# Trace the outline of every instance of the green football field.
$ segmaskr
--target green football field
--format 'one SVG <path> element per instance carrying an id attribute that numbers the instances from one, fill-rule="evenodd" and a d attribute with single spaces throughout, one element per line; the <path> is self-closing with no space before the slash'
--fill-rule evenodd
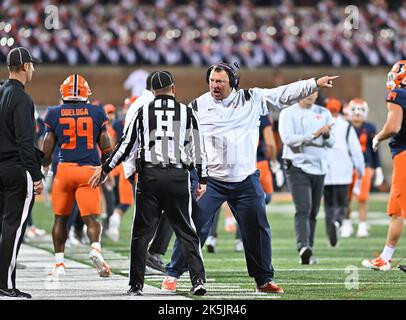
<path id="1" fill-rule="evenodd" d="M 206 270 L 208 294 L 200 299 L 294 299 L 298 300 L 309 299 L 354 299 L 358 300 L 371 299 L 406 299 L 406 274 L 400 271 L 396 267 L 406 255 L 406 243 L 401 240 L 394 257 L 393 270 L 385 273 L 367 270 L 361 266 L 361 260 L 379 254 L 385 242 L 388 218 L 384 213 L 386 205 L 385 197 L 377 197 L 369 203 L 370 238 L 358 239 L 354 237 L 347 239 L 341 239 L 338 248 L 329 247 L 324 227 L 323 209 L 320 210 L 318 221 L 314 253 L 320 263 L 316 265 L 300 265 L 296 250 L 293 218 L 294 212 L 292 203 L 288 201 L 275 201 L 267 207 L 267 212 L 272 234 L 273 265 L 275 269 L 275 281 L 284 288 L 286 294 L 279 296 L 273 295 L 255 294 L 255 281 L 247 275 L 244 253 L 234 253 L 234 235 L 224 232 L 224 218 L 220 216 L 218 246 L 216 254 L 208 253 L 206 247 L 202 248 Z M 114 272 L 126 275 L 128 271 L 128 262 L 132 213 L 132 207 L 124 217 L 121 228 L 121 241 L 115 244 L 107 238 L 102 239 L 103 251 L 106 259 Z M 53 221 L 53 216 L 50 208 L 45 206 L 41 201 L 34 206 L 34 218 L 36 226 L 43 228 L 50 234 Z M 66 257 L 88 264 L 86 247 L 71 247 L 66 249 Z M 186 274 L 178 283 L 178 293 L 189 296 L 190 282 Z M 148 275 L 145 283 L 159 287 L 163 278 L 163 275 Z M 36 241 L 31 244 L 52 251 L 52 246 L 48 236 L 48 241 Z M 165 262 L 169 261 L 170 249 L 164 257 Z M 356 211 L 352 220 L 357 221 Z M 402 263 L 406 264 L 406 259 Z"/>

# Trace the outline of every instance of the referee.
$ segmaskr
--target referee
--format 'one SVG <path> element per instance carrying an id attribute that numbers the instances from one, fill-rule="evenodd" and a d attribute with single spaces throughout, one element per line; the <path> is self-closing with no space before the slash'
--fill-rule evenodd
<path id="1" fill-rule="evenodd" d="M 147 247 L 153 237 L 163 210 L 165 211 L 178 239 L 180 240 L 182 252 L 188 263 L 192 287 L 191 292 L 195 295 L 203 295 L 207 292 L 204 286 L 205 280 L 205 272 L 202 259 L 199 240 L 191 216 L 192 212 L 192 198 L 189 185 L 189 167 L 194 164 L 199 174 L 200 184 L 197 192 L 199 197 L 204 193 L 207 175 L 206 170 L 206 157 L 196 115 L 192 108 L 177 102 L 175 98 L 175 88 L 171 74 L 166 71 L 158 71 L 151 77 L 151 84 L 155 99 L 138 110 L 121 140 L 110 157 L 102 166 L 97 168 L 95 173 L 89 182 L 93 186 L 98 185 L 108 173 L 134 152 L 139 176 L 137 187 L 136 210 L 132 232 L 129 291 L 129 295 L 142 295 L 144 281 Z"/>
<path id="2" fill-rule="evenodd" d="M 24 236 L 28 215 L 34 203 L 34 194 L 40 194 L 43 189 L 41 169 L 41 157 L 40 152 L 35 145 L 35 129 L 34 106 L 33 102 L 29 95 L 24 91 L 26 83 L 31 81 L 34 70 L 33 64 L 41 61 L 32 57 L 31 53 L 25 48 L 19 47 L 10 51 L 7 57 L 7 64 L 9 72 L 9 78 L 0 88 L 0 226 L 1 230 L 0 237 L 0 297 L 31 298 L 30 294 L 19 291 L 16 287 L 15 281 L 16 275 L 16 260 Z"/>

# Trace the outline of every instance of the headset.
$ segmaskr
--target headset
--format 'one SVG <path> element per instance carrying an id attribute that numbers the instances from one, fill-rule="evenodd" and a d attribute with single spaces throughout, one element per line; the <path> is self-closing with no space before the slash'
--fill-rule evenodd
<path id="1" fill-rule="evenodd" d="M 210 75 L 211 71 L 215 68 L 219 68 L 225 71 L 227 74 L 229 78 L 230 86 L 235 89 L 237 90 L 239 86 L 240 78 L 239 72 L 240 68 L 239 63 L 234 61 L 233 65 L 224 62 L 220 62 L 212 65 L 208 68 L 206 76 L 206 81 L 209 85 Z"/>

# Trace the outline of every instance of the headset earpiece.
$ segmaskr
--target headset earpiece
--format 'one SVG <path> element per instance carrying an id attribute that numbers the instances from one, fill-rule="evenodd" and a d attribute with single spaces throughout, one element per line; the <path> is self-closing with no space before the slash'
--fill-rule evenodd
<path id="1" fill-rule="evenodd" d="M 219 62 L 221 63 L 211 65 L 208 69 L 207 72 L 206 77 L 206 81 L 209 85 L 210 78 L 210 74 L 213 69 L 213 68 L 218 67 L 224 70 L 227 74 L 229 78 L 230 86 L 233 88 L 238 89 L 239 83 L 240 78 L 238 73 L 239 67 L 239 66 L 238 62 L 234 62 L 234 66 L 228 64 L 224 62 Z"/>

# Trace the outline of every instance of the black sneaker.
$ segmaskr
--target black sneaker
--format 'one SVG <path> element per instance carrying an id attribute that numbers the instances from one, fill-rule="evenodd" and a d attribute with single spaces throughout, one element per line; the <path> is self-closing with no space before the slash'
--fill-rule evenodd
<path id="1" fill-rule="evenodd" d="M 312 255 L 312 249 L 309 247 L 302 247 L 299 253 L 300 259 L 300 263 L 303 264 L 309 264 L 310 260 L 310 258 Z"/>
<path id="2" fill-rule="evenodd" d="M 17 294 L 15 293 L 13 289 L 0 289 L 0 297 L 3 298 L 17 298 Z"/>
<path id="3" fill-rule="evenodd" d="M 31 297 L 31 295 L 27 293 L 22 292 L 17 289 L 0 289 L 0 298 L 25 298 L 30 299 Z"/>
<path id="4" fill-rule="evenodd" d="M 338 221 L 334 221 L 330 226 L 329 231 L 329 240 L 330 244 L 332 247 L 336 247 L 338 243 L 339 231 L 340 225 Z"/>
<path id="5" fill-rule="evenodd" d="M 146 261 L 146 265 L 151 268 L 162 272 L 165 273 L 165 266 L 159 254 L 151 254 L 148 252 L 147 251 Z"/>
<path id="6" fill-rule="evenodd" d="M 17 297 L 21 298 L 25 298 L 30 299 L 33 297 L 30 294 L 23 292 L 17 289 L 13 289 L 13 290 L 17 296 Z"/>
<path id="7" fill-rule="evenodd" d="M 398 266 L 399 270 L 400 270 L 404 272 L 406 272 L 406 265 L 400 265 Z"/>
<path id="8" fill-rule="evenodd" d="M 207 291 L 204 285 L 204 281 L 202 279 L 198 279 L 193 285 L 190 291 L 191 291 L 192 294 L 197 296 L 201 296 L 205 295 Z"/>
<path id="9" fill-rule="evenodd" d="M 133 296 L 143 296 L 143 290 L 142 292 L 143 286 L 141 284 L 137 284 L 137 285 L 131 287 L 127 292 L 128 295 Z"/>
<path id="10" fill-rule="evenodd" d="M 216 253 L 216 237 L 212 236 L 209 236 L 206 241 L 206 245 L 208 253 Z"/>

